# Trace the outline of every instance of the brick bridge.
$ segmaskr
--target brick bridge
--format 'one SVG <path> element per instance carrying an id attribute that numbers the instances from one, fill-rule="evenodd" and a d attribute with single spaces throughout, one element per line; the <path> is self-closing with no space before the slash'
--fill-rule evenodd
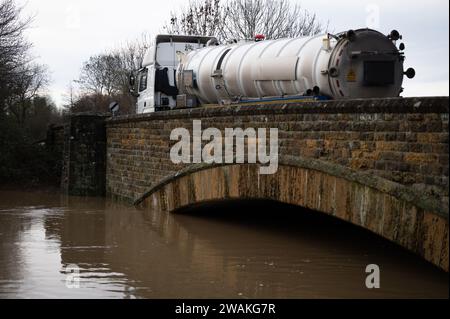
<path id="1" fill-rule="evenodd" d="M 408 98 L 315 102 L 298 104 L 258 105 L 211 107 L 121 117 L 110 119 L 89 115 L 74 116 L 66 129 L 65 161 L 62 187 L 70 194 L 93 195 L 105 193 L 111 197 L 132 202 L 142 208 L 171 212 L 201 203 L 234 199 L 268 199 L 304 207 L 336 217 L 367 229 L 416 253 L 448 272 L 448 206 L 449 160 L 448 129 L 449 111 L 448 97 L 438 98 Z M 279 128 L 279 169 L 274 175 L 259 175 L 259 164 L 173 164 L 170 158 L 170 149 L 177 142 L 169 140 L 172 129 L 183 127 L 191 131 L 195 119 L 201 119 L 203 128 L 214 127 L 223 131 L 227 128 Z"/>

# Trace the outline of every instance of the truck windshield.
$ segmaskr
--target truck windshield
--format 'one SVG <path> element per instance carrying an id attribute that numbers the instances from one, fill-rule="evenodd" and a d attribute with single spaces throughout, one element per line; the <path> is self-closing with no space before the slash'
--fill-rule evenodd
<path id="1" fill-rule="evenodd" d="M 145 91 L 147 88 L 148 70 L 146 67 L 145 69 L 141 70 L 139 74 L 139 92 Z"/>

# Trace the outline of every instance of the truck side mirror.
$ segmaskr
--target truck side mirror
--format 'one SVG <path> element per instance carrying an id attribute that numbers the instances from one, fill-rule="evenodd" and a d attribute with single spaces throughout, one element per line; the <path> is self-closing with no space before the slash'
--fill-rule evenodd
<path id="1" fill-rule="evenodd" d="M 134 97 L 139 97 L 139 95 L 136 91 L 135 88 L 136 82 L 136 78 L 134 74 L 130 74 L 129 77 L 129 93 Z"/>
<path id="2" fill-rule="evenodd" d="M 136 83 L 136 79 L 134 75 L 135 74 L 130 74 L 129 77 L 129 84 L 131 88 L 135 88 L 134 87 Z"/>

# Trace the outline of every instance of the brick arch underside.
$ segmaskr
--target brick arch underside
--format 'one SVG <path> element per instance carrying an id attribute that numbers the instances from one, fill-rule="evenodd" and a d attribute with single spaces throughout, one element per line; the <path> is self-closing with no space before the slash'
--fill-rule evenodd
<path id="1" fill-rule="evenodd" d="M 425 198 L 406 187 L 371 175 L 366 175 L 341 167 L 331 166 L 325 163 L 306 161 L 295 159 L 286 159 L 281 162 L 277 173 L 272 175 L 259 175 L 259 165 L 241 164 L 218 166 L 204 165 L 192 166 L 169 177 L 159 183 L 135 202 L 136 206 L 146 209 L 171 212 L 181 208 L 204 202 L 232 199 L 268 199 L 303 207 L 330 215 L 364 228 L 402 246 L 448 272 L 448 210 L 439 203 Z"/>

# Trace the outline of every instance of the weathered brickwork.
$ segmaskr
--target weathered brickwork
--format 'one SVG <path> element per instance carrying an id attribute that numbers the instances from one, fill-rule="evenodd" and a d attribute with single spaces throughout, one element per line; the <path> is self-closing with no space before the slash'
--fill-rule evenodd
<path id="1" fill-rule="evenodd" d="M 63 192 L 69 195 L 90 196 L 105 196 L 106 168 L 106 163 L 105 159 L 106 151 L 106 139 L 105 116 L 96 114 L 79 114 L 71 117 L 69 121 L 64 128 L 64 139 L 63 162 L 61 185 Z"/>
<path id="2" fill-rule="evenodd" d="M 170 141 L 170 133 L 175 128 L 183 127 L 192 131 L 192 120 L 197 119 L 202 120 L 202 128 L 215 127 L 224 132 L 224 128 L 278 128 L 280 141 L 279 155 L 298 156 L 305 158 L 318 159 L 353 169 L 370 173 L 404 185 L 409 186 L 448 202 L 449 164 L 448 128 L 449 112 L 448 97 L 442 98 L 418 98 L 335 101 L 282 105 L 256 105 L 217 107 L 192 109 L 116 118 L 107 121 L 107 158 L 106 191 L 110 196 L 132 201 L 138 198 L 165 177 L 184 168 L 185 164 L 175 165 L 170 161 L 170 150 L 176 141 Z"/>

